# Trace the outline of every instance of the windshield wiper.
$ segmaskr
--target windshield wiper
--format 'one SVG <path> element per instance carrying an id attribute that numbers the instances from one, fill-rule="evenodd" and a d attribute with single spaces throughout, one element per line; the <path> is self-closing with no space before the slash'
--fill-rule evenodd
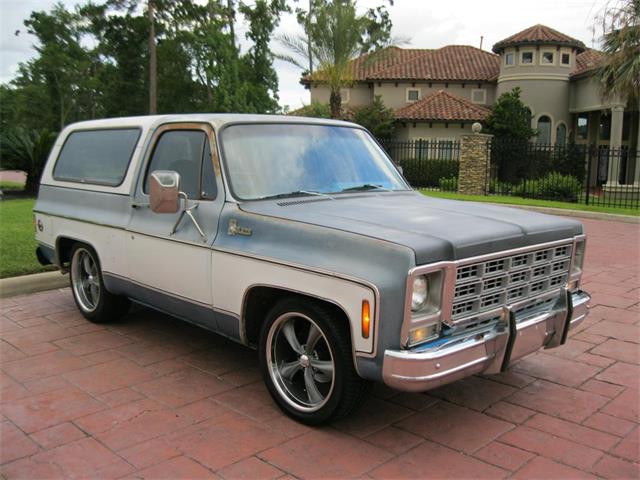
<path id="1" fill-rule="evenodd" d="M 331 196 L 325 193 L 315 191 L 303 190 L 297 190 L 290 192 L 286 193 L 282 193 L 264 196 L 257 198 L 257 200 L 275 199 L 282 198 L 301 196 L 319 196 L 331 198 Z"/>
<path id="2" fill-rule="evenodd" d="M 363 184 L 361 185 L 360 185 L 343 189 L 340 191 L 341 193 L 355 191 L 378 190 L 389 191 L 393 191 L 380 185 L 372 184 Z"/>

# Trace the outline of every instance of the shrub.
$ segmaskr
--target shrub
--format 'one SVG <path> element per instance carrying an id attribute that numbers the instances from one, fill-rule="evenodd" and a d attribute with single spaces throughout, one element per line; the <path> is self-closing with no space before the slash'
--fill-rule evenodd
<path id="1" fill-rule="evenodd" d="M 292 115 L 308 117 L 319 118 L 331 118 L 331 113 L 329 104 L 324 104 L 316 100 L 309 104 L 288 113 L 288 115 Z"/>
<path id="2" fill-rule="evenodd" d="M 494 178 L 495 179 L 491 179 L 489 186 L 489 193 L 493 194 L 506 195 L 511 194 L 515 186 L 508 182 L 504 182 Z"/>
<path id="3" fill-rule="evenodd" d="M 530 198 L 535 198 L 573 202 L 577 202 L 584 189 L 580 180 L 572 176 L 563 174 L 556 172 L 551 172 L 545 176 L 534 180 L 524 180 L 513 188 L 512 194 L 515 195 Z"/>
<path id="4" fill-rule="evenodd" d="M 362 107 L 355 110 L 353 121 L 369 130 L 376 138 L 392 138 L 395 128 L 395 117 L 393 109 L 386 107 L 382 100 L 381 96 L 375 96 L 374 100 L 370 106 Z"/>
<path id="5" fill-rule="evenodd" d="M 458 177 L 452 176 L 447 178 L 443 177 L 439 179 L 439 184 L 440 190 L 444 191 L 448 191 L 457 192 L 458 188 Z"/>
<path id="6" fill-rule="evenodd" d="M 418 188 L 429 187 L 439 187 L 439 179 L 457 176 L 459 167 L 458 160 L 421 160 L 413 158 L 398 161 L 398 163 L 403 169 L 403 173 L 408 182 L 414 187 Z"/>

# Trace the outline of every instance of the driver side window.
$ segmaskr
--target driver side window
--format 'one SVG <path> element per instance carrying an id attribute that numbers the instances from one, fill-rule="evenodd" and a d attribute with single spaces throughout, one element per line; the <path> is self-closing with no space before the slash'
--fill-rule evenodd
<path id="1" fill-rule="evenodd" d="M 215 176 L 212 165 L 210 151 L 206 134 L 201 130 L 174 130 L 164 132 L 157 141 L 146 174 L 144 186 L 144 192 L 148 194 L 150 174 L 157 170 L 166 170 L 175 171 L 181 175 L 181 191 L 185 192 L 190 199 L 212 199 L 216 197 L 215 186 Z"/>

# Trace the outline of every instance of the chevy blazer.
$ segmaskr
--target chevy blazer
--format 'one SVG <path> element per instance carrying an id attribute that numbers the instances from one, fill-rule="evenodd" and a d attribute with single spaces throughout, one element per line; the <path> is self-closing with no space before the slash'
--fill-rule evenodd
<path id="1" fill-rule="evenodd" d="M 585 252 L 585 237 L 580 222 L 516 209 L 430 198 L 412 190 L 394 164 L 366 130 L 348 122 L 277 116 L 211 114 L 134 117 L 81 122 L 64 128 L 54 145 L 44 171 L 34 212 L 39 260 L 69 272 L 71 292 L 79 310 L 91 322 L 109 322 L 126 314 L 131 301 L 162 311 L 257 349 L 265 385 L 280 408 L 299 421 L 315 425 L 348 414 L 361 402 L 370 381 L 381 381 L 397 390 L 425 391 L 474 374 L 500 373 L 529 353 L 565 344 L 568 332 L 586 318 L 590 296 L 579 288 Z"/>

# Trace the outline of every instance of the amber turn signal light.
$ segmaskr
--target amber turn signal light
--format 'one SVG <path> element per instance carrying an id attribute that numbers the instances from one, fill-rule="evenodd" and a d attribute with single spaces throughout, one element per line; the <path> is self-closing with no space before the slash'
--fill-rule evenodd
<path id="1" fill-rule="evenodd" d="M 366 300 L 362 300 L 362 317 L 361 321 L 362 329 L 362 338 L 369 338 L 370 332 L 371 319 L 370 312 L 370 303 Z"/>

